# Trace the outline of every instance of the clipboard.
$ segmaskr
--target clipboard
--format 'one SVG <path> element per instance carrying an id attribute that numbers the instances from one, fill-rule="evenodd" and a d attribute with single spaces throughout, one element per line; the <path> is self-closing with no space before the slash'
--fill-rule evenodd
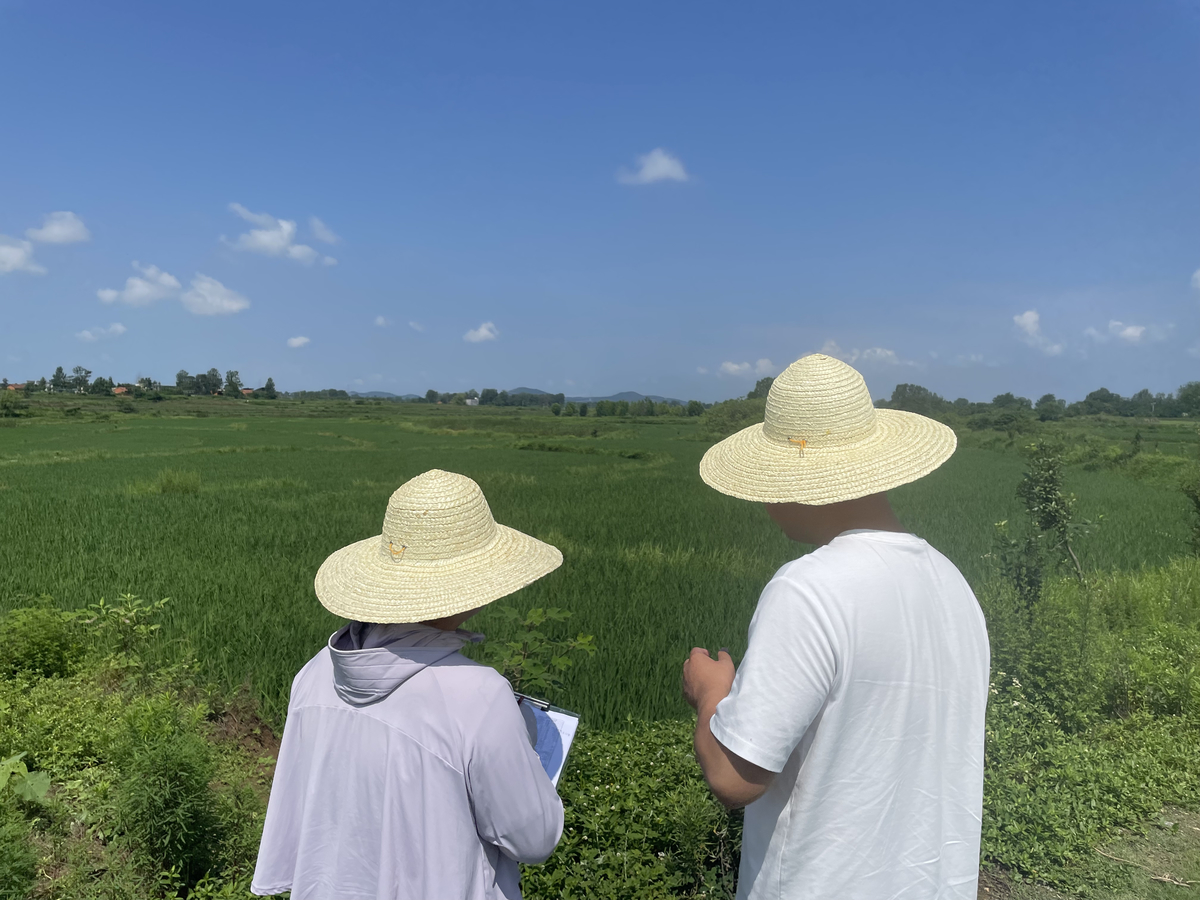
<path id="1" fill-rule="evenodd" d="M 553 706 L 547 701 L 514 691 L 518 703 L 532 714 L 537 730 L 534 748 L 544 769 L 556 788 L 576 733 L 580 718 L 579 713 Z"/>

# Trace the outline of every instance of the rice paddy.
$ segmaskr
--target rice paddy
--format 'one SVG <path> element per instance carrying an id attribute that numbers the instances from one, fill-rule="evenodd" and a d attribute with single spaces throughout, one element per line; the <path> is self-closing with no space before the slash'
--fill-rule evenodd
<path id="1" fill-rule="evenodd" d="M 479 481 L 498 520 L 561 547 L 562 569 L 503 602 L 517 607 L 558 606 L 573 611 L 568 630 L 595 634 L 598 653 L 572 671 L 558 701 L 581 711 L 590 724 L 606 729 L 628 720 L 678 719 L 687 713 L 678 691 L 679 665 L 692 645 L 726 646 L 739 655 L 759 590 L 777 567 L 802 551 L 782 538 L 759 506 L 718 495 L 700 482 L 696 468 L 707 445 L 696 419 L 556 419 L 543 412 L 336 403 L 325 406 L 253 407 L 237 418 L 198 415 L 199 403 L 184 417 L 38 418 L 0 429 L 0 606 L 11 609 L 42 593 L 71 608 L 127 592 L 148 598 L 171 597 L 165 629 L 191 642 L 210 678 L 227 687 L 249 682 L 270 718 L 282 717 L 292 676 L 339 624 L 315 599 L 311 580 L 324 557 L 342 545 L 377 533 L 389 494 L 407 479 L 434 466 L 460 472 Z M 902 520 L 956 562 L 977 588 L 991 577 L 993 523 L 1020 515 L 1014 491 L 1024 463 L 1015 451 L 962 448 L 941 471 L 892 495 Z M 1102 523 L 1079 547 L 1088 569 L 1133 571 L 1183 554 L 1191 538 L 1186 501 L 1172 485 L 1071 468 L 1067 487 L 1079 496 L 1079 513 Z M 504 619 L 486 609 L 469 626 L 503 638 Z"/>

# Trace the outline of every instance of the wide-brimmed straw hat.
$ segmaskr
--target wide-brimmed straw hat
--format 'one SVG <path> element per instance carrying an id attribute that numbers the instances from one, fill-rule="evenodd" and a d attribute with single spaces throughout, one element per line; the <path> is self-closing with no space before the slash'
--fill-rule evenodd
<path id="1" fill-rule="evenodd" d="M 435 468 L 408 481 L 391 495 L 380 534 L 339 549 L 327 558 L 316 575 L 315 588 L 320 602 L 334 614 L 355 620 L 378 623 L 409 623 L 445 617 L 477 608 L 516 591 L 560 567 L 563 557 L 558 549 L 521 532 L 496 523 L 482 491 L 472 479 Z"/>
<path id="2" fill-rule="evenodd" d="M 793 363 L 773 381 L 766 403 L 764 422 L 745 428 L 708 449 L 700 464 L 700 476 L 711 487 L 738 498 L 769 503 L 793 502 L 811 505 L 825 505 L 874 494 L 917 480 L 937 468 L 952 455 L 957 445 L 954 433 L 948 426 L 912 412 L 875 408 L 862 376 L 846 363 L 822 354 L 809 355 Z"/>

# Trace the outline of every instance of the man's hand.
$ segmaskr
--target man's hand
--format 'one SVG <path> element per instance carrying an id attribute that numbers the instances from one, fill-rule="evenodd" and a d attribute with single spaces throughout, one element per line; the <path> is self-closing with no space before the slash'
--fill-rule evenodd
<path id="1" fill-rule="evenodd" d="M 735 668 L 730 654 L 723 648 L 714 661 L 706 648 L 694 648 L 684 664 L 682 689 L 685 698 L 698 714 L 694 742 L 697 760 L 714 795 L 728 808 L 742 807 L 762 796 L 774 778 L 774 774 L 739 757 L 720 744 L 712 734 L 709 725 L 718 703 L 730 693 L 735 674 Z"/>
<path id="2" fill-rule="evenodd" d="M 729 693 L 735 674 L 735 668 L 731 657 L 727 650 L 723 649 L 718 652 L 718 658 L 714 661 L 706 648 L 695 647 L 691 652 L 683 667 L 682 686 L 684 697 L 692 708 L 698 711 L 702 705 L 714 706 Z"/>

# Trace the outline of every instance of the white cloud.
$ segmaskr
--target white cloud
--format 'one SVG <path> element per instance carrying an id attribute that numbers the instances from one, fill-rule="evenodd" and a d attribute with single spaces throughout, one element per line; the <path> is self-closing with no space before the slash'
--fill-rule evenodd
<path id="1" fill-rule="evenodd" d="M 1021 333 L 1020 337 L 1023 342 L 1049 356 L 1060 355 L 1065 347 L 1062 343 L 1054 343 L 1041 331 L 1040 316 L 1036 310 L 1027 310 L 1026 312 L 1014 316 L 1013 320 Z"/>
<path id="2" fill-rule="evenodd" d="M 1112 320 L 1109 324 L 1109 332 L 1119 339 L 1132 343 L 1139 343 L 1142 339 L 1146 331 L 1146 326 L 1140 325 L 1128 325 L 1116 320 Z"/>
<path id="3" fill-rule="evenodd" d="M 470 330 L 464 334 L 463 338 L 465 341 L 474 343 L 495 340 L 499 337 L 499 331 L 491 321 L 482 323 L 477 329 Z"/>
<path id="4" fill-rule="evenodd" d="M 697 373 L 701 375 L 707 375 L 709 370 L 705 367 L 700 366 L 696 368 Z"/>
<path id="5" fill-rule="evenodd" d="M 742 377 L 754 376 L 759 377 L 774 376 L 779 373 L 779 368 L 768 359 L 764 358 L 752 364 L 748 362 L 737 363 L 730 361 L 723 362 L 718 369 L 718 374 Z M 702 367 L 697 370 L 700 374 L 706 374 L 708 370 Z"/>
<path id="6" fill-rule="evenodd" d="M 408 322 L 409 327 L 418 332 L 424 332 L 426 327 L 417 322 L 413 321 Z"/>
<path id="7" fill-rule="evenodd" d="M 1195 289 L 1200 290 L 1200 269 L 1197 269 L 1192 275 L 1190 280 L 1191 286 Z"/>
<path id="8" fill-rule="evenodd" d="M 222 237 L 224 241 L 237 250 L 259 253 L 265 255 L 289 258 L 308 266 L 319 259 L 325 265 L 335 265 L 337 260 L 329 256 L 322 257 L 316 250 L 307 245 L 294 243 L 297 230 L 296 221 L 278 219 L 266 213 L 254 213 L 237 203 L 230 203 L 229 209 L 248 222 L 259 227 L 242 234 L 233 243 Z"/>
<path id="9" fill-rule="evenodd" d="M 298 336 L 287 339 L 287 347 L 296 348 L 302 347 L 310 343 L 310 338 L 303 336 Z"/>
<path id="10" fill-rule="evenodd" d="M 138 261 L 133 261 L 131 266 L 142 275 L 129 277 L 123 289 L 119 290 L 107 288 L 98 290 L 96 295 L 105 303 L 121 302 L 133 306 L 145 306 L 162 299 L 172 296 L 181 288 L 181 284 L 175 277 L 153 265 L 141 266 Z"/>
<path id="11" fill-rule="evenodd" d="M 1145 336 L 1154 339 L 1161 339 L 1165 336 L 1164 329 L 1157 327 L 1150 329 L 1146 326 L 1127 324 L 1117 320 L 1110 320 L 1107 330 L 1103 332 L 1090 326 L 1084 330 L 1084 335 L 1088 337 L 1097 343 L 1105 343 L 1114 338 L 1133 344 L 1140 344 Z"/>
<path id="12" fill-rule="evenodd" d="M 374 322 L 375 326 L 380 327 L 386 327 L 389 323 L 387 319 L 384 316 L 380 315 L 375 318 Z"/>
<path id="13" fill-rule="evenodd" d="M 315 216 L 311 216 L 309 222 L 311 230 L 315 239 L 322 242 L 330 244 L 338 244 L 342 239 L 328 227 L 322 220 Z"/>
<path id="14" fill-rule="evenodd" d="M 250 303 L 244 296 L 226 287 L 220 282 L 208 276 L 197 273 L 191 284 L 191 289 L 182 295 L 181 300 L 186 309 L 196 315 L 224 315 L 237 313 L 249 307 Z"/>
<path id="15" fill-rule="evenodd" d="M 894 365 L 900 365 L 904 364 L 903 362 L 893 350 L 876 347 L 863 350 L 860 358 L 865 362 L 873 362 Z"/>
<path id="16" fill-rule="evenodd" d="M 31 242 L 12 238 L 0 234 L 0 273 L 23 271 L 33 274 L 45 274 L 46 269 L 33 260 L 33 246 Z"/>
<path id="17" fill-rule="evenodd" d="M 901 358 L 894 350 L 878 347 L 868 348 L 864 350 L 854 349 L 844 351 L 834 339 L 828 339 L 824 344 L 819 352 L 825 355 L 833 357 L 852 365 L 857 362 L 886 365 L 924 367 L 921 363 Z"/>
<path id="18" fill-rule="evenodd" d="M 680 159 L 661 148 L 655 148 L 647 154 L 637 157 L 637 170 L 632 172 L 622 167 L 617 173 L 616 178 L 619 183 L 629 185 L 643 185 L 663 181 L 672 181 L 687 182 L 689 177 Z"/>
<path id="19" fill-rule="evenodd" d="M 128 330 L 125 326 L 119 323 L 113 323 L 107 328 L 98 327 L 81 331 L 76 333 L 76 337 L 81 340 L 87 342 L 93 342 L 111 337 L 116 337 L 124 334 Z"/>
<path id="20" fill-rule="evenodd" d="M 83 222 L 75 213 L 68 211 L 58 211 L 47 214 L 44 218 L 42 227 L 27 229 L 25 233 L 30 240 L 45 243 L 57 243 L 61 244 L 88 241 L 91 236 L 89 231 Z"/>

